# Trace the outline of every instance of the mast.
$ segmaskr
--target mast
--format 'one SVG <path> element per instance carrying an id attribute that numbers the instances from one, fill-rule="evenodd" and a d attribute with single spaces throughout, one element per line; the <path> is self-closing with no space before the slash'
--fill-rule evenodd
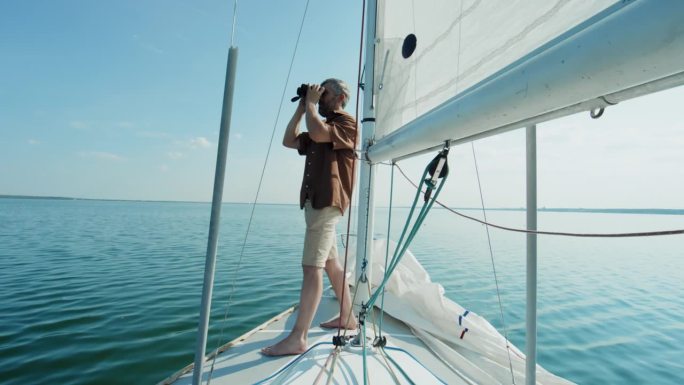
<path id="1" fill-rule="evenodd" d="M 537 235 L 533 233 L 527 233 L 526 290 L 526 342 L 525 346 L 526 364 L 526 372 L 525 381 L 526 385 L 534 385 L 536 381 L 537 323 Z M 537 168 L 536 145 L 536 126 L 533 125 L 526 128 L 526 170 L 527 230 L 537 230 Z"/>
<path id="2" fill-rule="evenodd" d="M 371 277 L 371 266 L 370 261 L 372 246 L 374 223 L 374 171 L 375 167 L 365 158 L 360 161 L 359 191 L 356 262 L 356 273 L 355 282 L 363 282 Z M 362 123 L 362 154 L 365 154 L 375 137 L 375 114 L 373 102 L 374 84 L 374 59 L 376 27 L 376 18 L 377 0 L 368 0 L 366 12 L 365 65 L 363 114 Z M 360 309 L 361 304 L 367 302 L 369 296 L 366 290 L 358 290 L 353 306 L 357 314 Z M 363 265 L 366 265 L 365 277 L 361 277 Z"/>
<path id="3" fill-rule="evenodd" d="M 212 205 L 205 265 L 205 270 L 201 305 L 193 373 L 193 385 L 199 385 L 201 381 L 206 348 L 212 297 L 216 259 L 217 245 L 226 163 L 232 110 L 236 68 L 238 53 L 237 47 L 231 46 L 229 50 L 221 120 L 213 193 Z"/>

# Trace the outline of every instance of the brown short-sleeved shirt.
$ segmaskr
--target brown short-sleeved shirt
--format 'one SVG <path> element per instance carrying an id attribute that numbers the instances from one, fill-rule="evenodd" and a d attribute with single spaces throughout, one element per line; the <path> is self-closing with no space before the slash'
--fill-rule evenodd
<path id="1" fill-rule="evenodd" d="M 329 127 L 332 142 L 319 143 L 312 140 L 307 132 L 301 133 L 297 138 L 299 142 L 298 150 L 300 155 L 306 155 L 306 160 L 303 179 L 300 194 L 300 207 L 304 208 L 304 202 L 309 198 L 314 209 L 320 209 L 331 206 L 338 207 L 343 214 L 349 204 L 353 186 L 354 147 L 357 134 L 357 124 L 354 118 L 346 113 L 336 113 L 333 117 L 326 119 L 325 124 Z"/>

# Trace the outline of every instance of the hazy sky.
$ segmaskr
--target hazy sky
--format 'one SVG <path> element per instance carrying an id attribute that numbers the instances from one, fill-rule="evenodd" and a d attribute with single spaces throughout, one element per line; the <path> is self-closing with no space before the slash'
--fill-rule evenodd
<path id="1" fill-rule="evenodd" d="M 124 199 L 209 201 L 211 197 L 226 61 L 232 18 L 232 1 L 131 0 L 107 1 L 26 1 L 0 2 L 0 194 L 40 195 Z M 352 86 L 356 83 L 361 9 L 360 2 L 311 0 L 279 120 L 277 114 L 306 1 L 251 0 L 239 2 L 236 42 L 240 50 L 224 201 L 252 202 L 275 124 L 276 131 L 259 202 L 297 203 L 303 158 L 280 145 L 283 130 L 295 107 L 289 100 L 300 82 L 318 82 L 332 76 L 347 80 Z M 591 120 L 587 112 L 538 126 L 539 205 L 550 207 L 637 207 L 684 208 L 684 120 L 680 117 L 684 91 L 682 87 L 610 107 L 601 119 Z M 525 206 L 525 130 L 520 130 L 474 142 L 484 196 L 487 206 Z M 454 147 L 450 159 L 452 174 L 442 200 L 454 206 L 480 206 L 471 144 Z M 387 203 L 389 177 L 387 166 L 382 166 L 377 178 L 379 205 Z M 431 155 L 399 163 L 416 180 Z M 413 192 L 397 174 L 395 193 L 398 204 L 408 204 Z M 346 109 L 354 113 L 355 96 Z"/>

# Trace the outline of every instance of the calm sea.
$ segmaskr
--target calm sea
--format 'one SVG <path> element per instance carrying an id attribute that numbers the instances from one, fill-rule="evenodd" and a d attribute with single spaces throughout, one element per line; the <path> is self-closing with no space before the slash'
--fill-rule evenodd
<path id="1" fill-rule="evenodd" d="M 209 204 L 29 199 L 0 199 L 0 382 L 4 384 L 154 384 L 193 361 L 210 208 Z M 684 384 L 684 236 L 623 239 L 539 238 L 539 304 L 538 347 L 540 364 L 556 374 L 581 384 Z M 258 205 L 238 274 L 235 269 L 252 206 L 227 203 L 223 211 L 209 348 L 238 336 L 295 303 L 298 299 L 303 218 L 296 206 Z M 411 248 L 435 280 L 444 284 L 447 296 L 489 319 L 495 327 L 502 329 L 485 228 L 438 209 L 432 211 Z M 492 244 L 509 338 L 524 351 L 525 235 L 491 229 Z M 684 228 L 684 215 L 654 215 L 544 212 L 539 214 L 539 228 L 558 231 L 617 232 Z M 490 222 L 524 227 L 524 212 L 488 212 Z M 392 234 L 397 234 L 408 210 L 398 208 L 393 215 Z M 223 318 L 233 279 L 237 282 L 226 323 Z M 385 232 L 386 211 L 379 210 L 377 233 Z"/>

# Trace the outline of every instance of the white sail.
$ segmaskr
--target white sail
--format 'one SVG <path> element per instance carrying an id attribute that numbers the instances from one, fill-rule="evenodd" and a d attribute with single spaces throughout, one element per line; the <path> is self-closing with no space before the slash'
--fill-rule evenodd
<path id="1" fill-rule="evenodd" d="M 443 285 L 431 281 L 430 276 L 413 254 L 408 249 L 385 287 L 384 311 L 409 326 L 414 334 L 422 340 L 436 355 L 469 383 L 486 384 L 511 384 L 513 375 L 516 383 L 525 383 L 525 373 L 526 357 L 521 351 L 504 338 L 487 320 L 476 313 L 445 297 Z M 370 277 L 371 286 L 377 287 L 382 280 L 385 272 L 384 259 L 387 239 L 375 239 L 370 250 L 372 255 L 373 273 Z M 537 384 L 552 385 L 567 385 L 573 382 L 557 376 L 536 365 Z M 352 257 L 349 267 L 350 276 L 354 276 L 356 265 Z M 354 254 L 356 240 L 354 236 L 350 240 L 350 256 Z M 393 255 L 396 244 L 390 240 L 389 255 Z"/>
<path id="2" fill-rule="evenodd" d="M 376 138 L 384 136 L 514 62 L 612 5 L 616 0 L 558 0 L 554 1 L 542 0 L 513 1 L 499 0 L 422 0 L 418 2 L 409 0 L 380 0 L 378 6 L 376 63 Z M 406 59 L 401 53 L 405 38 L 411 34 L 416 36 L 416 51 Z"/>
<path id="3" fill-rule="evenodd" d="M 671 0 L 609 1 L 605 0 L 585 1 L 576 0 L 550 1 L 533 0 L 517 2 L 491 0 L 450 2 L 433 0 L 417 2 L 380 0 L 375 56 L 374 96 L 376 119 L 376 144 L 369 149 L 368 156 L 373 162 L 400 157 L 438 145 L 441 141 L 471 138 L 484 133 L 516 128 L 560 116 L 557 112 L 563 110 L 566 114 L 603 106 L 641 94 L 684 83 L 684 2 Z M 415 51 L 405 59 L 401 52 L 410 34 L 416 37 Z"/>

